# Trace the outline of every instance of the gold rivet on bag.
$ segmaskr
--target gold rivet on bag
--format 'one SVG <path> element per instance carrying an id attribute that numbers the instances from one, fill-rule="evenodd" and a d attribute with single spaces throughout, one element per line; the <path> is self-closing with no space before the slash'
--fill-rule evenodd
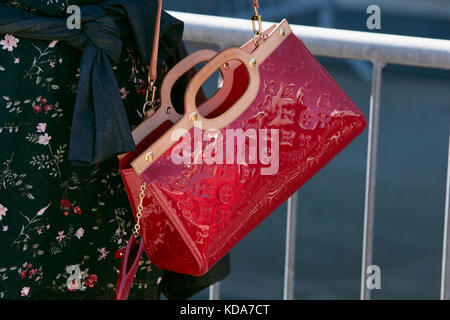
<path id="1" fill-rule="evenodd" d="M 229 63 L 225 63 L 223 66 L 223 69 L 228 70 L 229 70 L 230 66 Z"/>
<path id="2" fill-rule="evenodd" d="M 198 116 L 196 112 L 191 112 L 189 116 L 189 119 L 192 121 L 197 121 Z"/>
<path id="3" fill-rule="evenodd" d="M 252 57 L 250 57 L 249 61 L 249 65 L 253 67 L 255 67 L 257 63 L 255 59 Z"/>
<path id="4" fill-rule="evenodd" d="M 145 160 L 148 162 L 150 162 L 154 160 L 154 156 L 155 157 L 153 152 L 149 151 L 150 152 L 147 152 L 145 156 Z"/>
<path id="5" fill-rule="evenodd" d="M 285 36 L 285 31 L 281 26 L 279 29 L 279 34 L 280 32 L 281 36 Z"/>

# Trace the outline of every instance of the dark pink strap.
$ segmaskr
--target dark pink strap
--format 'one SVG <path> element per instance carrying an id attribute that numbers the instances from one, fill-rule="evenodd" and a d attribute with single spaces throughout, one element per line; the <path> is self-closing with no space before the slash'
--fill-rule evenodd
<path id="1" fill-rule="evenodd" d="M 122 259 L 122 262 L 116 287 L 115 292 L 115 300 L 127 300 L 131 288 L 138 268 L 140 259 L 142 255 L 144 247 L 143 241 L 137 241 L 133 234 L 125 247 L 117 251 L 114 258 Z"/>

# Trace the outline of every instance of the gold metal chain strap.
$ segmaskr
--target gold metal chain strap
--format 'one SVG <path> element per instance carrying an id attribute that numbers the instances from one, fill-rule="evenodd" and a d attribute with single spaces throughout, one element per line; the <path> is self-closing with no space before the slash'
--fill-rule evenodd
<path id="1" fill-rule="evenodd" d="M 136 223 L 134 227 L 134 231 L 133 232 L 136 239 L 139 237 L 140 225 L 140 219 L 142 218 L 143 204 L 143 200 L 145 197 L 146 186 L 146 182 L 143 182 L 140 189 L 139 200 L 138 210 L 136 214 Z"/>

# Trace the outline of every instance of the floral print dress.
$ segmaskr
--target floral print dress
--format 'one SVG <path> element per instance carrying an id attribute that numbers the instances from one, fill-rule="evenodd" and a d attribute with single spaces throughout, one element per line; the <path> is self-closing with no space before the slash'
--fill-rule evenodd
<path id="1" fill-rule="evenodd" d="M 95 166 L 72 166 L 67 159 L 71 123 L 79 73 L 79 64 L 81 53 L 63 43 L 18 38 L 11 34 L 0 34 L 0 299 L 37 298 L 41 299 L 96 298 L 113 298 L 120 261 L 114 258 L 115 251 L 123 246 L 129 237 L 134 223 L 128 201 L 118 169 L 118 160 L 114 158 Z M 142 116 L 139 110 L 144 100 L 146 67 L 135 58 L 129 46 L 124 48 L 120 62 L 114 67 L 122 98 L 127 110 L 129 121 L 133 124 L 139 123 Z M 159 294 L 158 286 L 163 273 L 143 257 L 130 297 L 157 298 Z"/>

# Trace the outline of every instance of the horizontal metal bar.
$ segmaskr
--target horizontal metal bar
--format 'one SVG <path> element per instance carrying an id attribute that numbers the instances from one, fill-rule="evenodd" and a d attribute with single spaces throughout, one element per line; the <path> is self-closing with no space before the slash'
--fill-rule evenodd
<path id="1" fill-rule="evenodd" d="M 446 40 L 404 36 L 336 29 L 305 26 L 291 25 L 293 31 L 305 44 L 312 53 L 316 55 L 340 58 L 346 58 L 405 65 L 446 69 L 450 69 L 450 41 Z M 240 46 L 252 38 L 252 28 L 250 19 L 240 19 L 169 11 L 168 12 L 185 23 L 183 40 L 190 41 L 217 44 L 222 47 Z M 274 23 L 264 22 L 262 27 L 266 28 Z"/>

